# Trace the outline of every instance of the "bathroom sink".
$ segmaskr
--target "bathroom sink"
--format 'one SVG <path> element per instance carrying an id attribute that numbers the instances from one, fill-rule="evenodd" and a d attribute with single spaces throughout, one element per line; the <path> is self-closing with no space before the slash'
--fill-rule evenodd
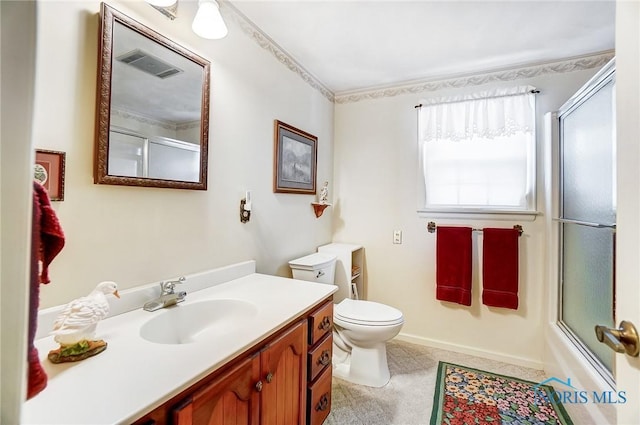
<path id="1" fill-rule="evenodd" d="M 153 318 L 144 323 L 140 329 L 140 336 L 150 342 L 162 344 L 188 344 L 217 337 L 236 331 L 237 327 L 250 321 L 257 315 L 258 309 L 254 304 L 245 301 L 232 299 L 216 299 L 176 305 L 154 314 Z"/>

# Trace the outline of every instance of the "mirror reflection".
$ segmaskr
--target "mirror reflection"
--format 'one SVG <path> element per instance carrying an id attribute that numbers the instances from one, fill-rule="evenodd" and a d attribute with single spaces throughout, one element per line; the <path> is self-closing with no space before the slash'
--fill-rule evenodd
<path id="1" fill-rule="evenodd" d="M 208 62 L 103 4 L 102 74 L 99 107 L 98 113 L 107 119 L 108 127 L 103 120 L 99 120 L 97 171 L 96 179 L 98 183 L 206 189 L 208 105 Z M 111 93 L 106 97 L 105 90 Z"/>

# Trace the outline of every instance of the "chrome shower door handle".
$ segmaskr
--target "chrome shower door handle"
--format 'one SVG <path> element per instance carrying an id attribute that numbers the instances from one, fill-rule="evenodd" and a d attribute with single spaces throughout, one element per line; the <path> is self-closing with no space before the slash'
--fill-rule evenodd
<path id="1" fill-rule="evenodd" d="M 613 329 L 600 325 L 595 325 L 595 331 L 598 341 L 604 343 L 618 353 L 625 353 L 632 357 L 637 357 L 640 353 L 640 346 L 638 334 L 636 328 L 631 322 L 625 321 L 621 321 L 619 329 Z"/>

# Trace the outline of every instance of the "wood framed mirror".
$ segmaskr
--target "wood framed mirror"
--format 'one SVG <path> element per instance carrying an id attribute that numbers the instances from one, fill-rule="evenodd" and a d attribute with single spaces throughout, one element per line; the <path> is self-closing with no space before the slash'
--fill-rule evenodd
<path id="1" fill-rule="evenodd" d="M 96 121 L 96 146 L 94 170 L 94 183 L 101 184 L 207 190 L 210 63 L 206 60 L 102 2 L 101 13 Z"/>

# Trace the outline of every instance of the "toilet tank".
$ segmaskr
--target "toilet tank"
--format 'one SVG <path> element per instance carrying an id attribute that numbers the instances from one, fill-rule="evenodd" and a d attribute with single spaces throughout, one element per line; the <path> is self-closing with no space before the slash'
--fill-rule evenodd
<path id="1" fill-rule="evenodd" d="M 321 253 L 314 253 L 309 255 L 289 261 L 290 268 L 292 269 L 293 278 L 308 281 L 330 284 L 334 284 L 334 280 L 336 263 L 337 256 L 333 254 Z"/>

